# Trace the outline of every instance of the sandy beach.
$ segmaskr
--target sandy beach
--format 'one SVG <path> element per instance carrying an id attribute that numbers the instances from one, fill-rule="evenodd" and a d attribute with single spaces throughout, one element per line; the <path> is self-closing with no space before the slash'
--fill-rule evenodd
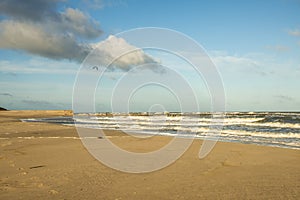
<path id="1" fill-rule="evenodd" d="M 23 122 L 19 120 L 25 118 L 64 116 L 71 115 L 71 111 L 0 111 L 0 199 L 111 199 L 115 200 L 134 199 L 248 199 L 300 199 L 300 151 L 298 150 L 233 143 L 226 143 L 218 142 L 212 152 L 202 160 L 197 157 L 202 140 L 195 140 L 189 149 L 185 152 L 183 156 L 171 165 L 158 171 L 141 174 L 131 174 L 117 171 L 106 166 L 91 156 L 82 144 L 74 127 L 54 124 Z M 110 140 L 124 149 L 136 152 L 145 152 L 154 150 L 166 144 L 171 139 L 168 137 L 158 136 L 147 139 L 129 137 L 117 131 L 107 131 L 106 134 L 111 136 Z"/>

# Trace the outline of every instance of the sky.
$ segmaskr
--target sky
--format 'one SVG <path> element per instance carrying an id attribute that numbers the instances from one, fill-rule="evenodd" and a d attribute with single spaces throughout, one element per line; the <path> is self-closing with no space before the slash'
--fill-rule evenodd
<path id="1" fill-rule="evenodd" d="M 209 1 L 174 1 L 102 0 L 1 0 L 0 5 L 0 106 L 11 110 L 44 109 L 72 109 L 73 92 L 77 74 L 81 67 L 89 64 L 91 52 L 97 52 L 97 59 L 92 60 L 97 68 L 89 68 L 97 72 L 91 76 L 99 76 L 99 71 L 117 56 L 128 50 L 132 52 L 114 61 L 112 68 L 104 71 L 96 88 L 91 88 L 95 93 L 95 107 L 97 111 L 177 111 L 181 109 L 180 99 L 187 104 L 183 111 L 212 111 L 212 97 L 204 78 L 198 75 L 189 63 L 169 52 L 150 49 L 133 50 L 137 48 L 132 40 L 117 36 L 121 32 L 144 27 L 157 27 L 182 33 L 200 44 L 218 71 L 224 88 L 226 111 L 300 111 L 300 0 L 293 0 Z M 150 77 L 156 80 L 162 80 L 171 87 L 164 87 L 159 84 L 141 86 L 141 81 Z M 193 101 L 194 96 L 197 100 L 197 107 Z"/>

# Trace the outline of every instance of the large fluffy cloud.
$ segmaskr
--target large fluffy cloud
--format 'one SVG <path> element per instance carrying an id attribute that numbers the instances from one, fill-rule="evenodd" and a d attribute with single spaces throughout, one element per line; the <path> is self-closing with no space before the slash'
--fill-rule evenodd
<path id="1" fill-rule="evenodd" d="M 56 11 L 57 6 L 57 2 L 59 2 L 59 0 L 1 0 L 0 5 L 0 13 L 3 13 L 4 15 L 12 17 L 14 19 L 20 20 L 41 21 L 45 19 L 52 18 L 52 19 L 58 17 L 59 15 Z"/>
<path id="2" fill-rule="evenodd" d="M 0 48 L 5 49 L 21 50 L 31 54 L 58 60 L 63 59 L 74 60 L 80 62 L 96 47 L 97 58 L 97 63 L 101 65 L 105 65 L 117 56 L 134 49 L 135 51 L 120 58 L 114 63 L 114 66 L 123 69 L 128 69 L 133 65 L 137 65 L 145 63 L 152 63 L 156 61 L 141 50 L 137 50 L 137 48 L 128 44 L 125 40 L 111 36 L 106 40 L 97 45 L 88 42 L 92 39 L 95 39 L 101 35 L 102 31 L 98 22 L 93 19 L 87 14 L 77 9 L 67 8 L 62 11 L 58 11 L 58 3 L 63 0 L 2 0 L 0 3 L 0 11 L 3 16 L 0 22 Z"/>
<path id="3" fill-rule="evenodd" d="M 101 34 L 101 30 L 97 27 L 99 27 L 99 23 L 98 23 L 94 20 L 77 9 L 67 8 L 61 15 L 61 23 L 58 23 L 58 27 L 61 28 L 61 31 L 68 31 L 78 36 L 91 39 L 96 38 Z"/>
<path id="4" fill-rule="evenodd" d="M 68 8 L 61 12 L 57 12 L 57 0 L 31 0 L 27 1 L 21 0 L 5 0 L 0 2 L 0 10 L 5 18 L 0 23 L 0 48 L 19 50 L 53 59 L 66 59 L 78 61 L 82 61 L 84 57 L 88 54 L 91 49 L 90 45 L 85 42 L 89 39 L 96 39 L 101 33 L 98 23 L 87 15 L 77 9 Z"/>
<path id="5" fill-rule="evenodd" d="M 129 44 L 124 39 L 120 38 L 110 35 L 107 39 L 97 44 L 93 45 L 93 52 L 87 60 L 93 64 L 103 66 L 107 66 L 111 63 L 113 67 L 119 68 L 125 70 L 129 70 L 132 66 L 136 66 L 146 64 L 155 63 L 159 63 L 159 61 L 150 56 L 146 54 L 143 50 Z M 151 65 L 154 67 L 156 65 Z"/>
<path id="6" fill-rule="evenodd" d="M 47 31 L 48 27 L 37 26 L 36 24 L 29 22 L 24 22 L 8 20 L 0 22 L 0 47 L 3 48 L 17 50 L 22 50 L 34 54 L 54 59 L 66 59 L 80 61 L 87 55 L 90 49 L 88 45 L 78 43 L 75 36 L 71 34 L 64 34 L 49 32 Z"/>

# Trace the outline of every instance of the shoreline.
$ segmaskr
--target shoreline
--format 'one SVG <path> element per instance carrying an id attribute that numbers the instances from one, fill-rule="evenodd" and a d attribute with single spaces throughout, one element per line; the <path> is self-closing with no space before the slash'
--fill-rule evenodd
<path id="1" fill-rule="evenodd" d="M 300 161 L 300 154 L 299 150 L 236 143 L 218 142 L 210 154 L 202 160 L 198 159 L 198 153 L 202 143 L 202 140 L 194 140 L 189 149 L 177 160 L 173 164 L 155 172 L 140 174 L 130 174 L 114 170 L 104 165 L 89 154 L 79 139 L 71 139 L 78 136 L 74 127 L 55 124 L 43 123 L 20 122 L 19 120 L 25 116 L 33 117 L 38 116 L 44 117 L 57 116 L 65 111 L 21 111 L 0 111 L 0 138 L 9 135 L 10 139 L 0 140 L 0 199 L 137 199 L 266 199 L 299 199 L 300 195 L 300 170 L 298 166 Z M 116 131 L 106 131 L 113 143 L 126 150 L 134 152 L 148 152 L 162 147 L 170 141 L 170 137 L 160 136 L 145 138 L 124 137 L 123 133 Z M 34 136 L 34 139 L 16 138 L 19 136 Z"/>
<path id="2" fill-rule="evenodd" d="M 27 122 L 50 123 L 79 127 L 110 131 L 119 131 L 126 130 L 129 134 L 133 133 L 139 135 L 144 135 L 145 137 L 153 135 L 158 135 L 172 137 L 197 139 L 204 140 L 236 143 L 275 147 L 300 150 L 298 139 L 297 132 L 293 137 L 294 131 L 292 128 L 300 128 L 298 124 L 293 125 L 289 125 L 289 122 L 285 124 L 278 124 L 270 122 L 265 124 L 253 123 L 248 125 L 249 122 L 240 122 L 241 127 L 246 127 L 239 129 L 238 122 L 228 125 L 237 127 L 227 129 L 228 124 L 225 122 L 220 134 L 214 135 L 206 135 L 209 129 L 207 124 L 203 125 L 200 125 L 200 132 L 195 132 L 191 126 L 191 132 L 184 129 L 179 128 L 167 130 L 164 126 L 168 126 L 167 124 L 163 125 L 159 124 L 163 130 L 159 130 L 158 134 L 156 129 L 151 130 L 152 127 L 155 127 L 155 123 L 148 127 L 143 123 L 148 122 L 151 118 L 147 119 L 148 115 L 155 118 L 163 116 L 164 117 L 163 113 L 149 114 L 142 113 L 138 114 L 135 112 L 128 115 L 140 118 L 135 121 L 133 118 L 132 124 L 126 127 L 121 119 L 120 123 L 123 125 L 119 126 L 111 125 L 111 127 L 107 127 L 106 123 L 112 124 L 118 123 L 118 121 L 110 120 L 113 115 L 112 113 L 93 113 L 95 114 L 87 113 L 83 115 L 87 117 L 84 119 L 79 118 L 80 122 L 79 126 L 74 125 L 73 122 L 72 115 L 66 115 L 56 116 L 62 120 L 55 119 L 53 122 L 51 118 L 35 118 L 23 119 L 21 120 Z M 257 113 L 251 113 L 253 122 L 259 122 L 269 118 L 269 113 L 262 114 L 264 115 L 259 117 Z M 172 119 L 172 117 L 196 115 L 195 113 L 180 113 L 175 115 L 168 115 L 171 120 L 177 120 L 178 126 L 182 126 L 180 119 Z M 257 126 L 256 127 L 270 126 L 270 132 L 260 131 L 258 127 L 253 133 L 247 129 Z M 243 116 L 239 118 L 236 113 L 230 113 L 227 115 L 235 117 L 231 117 L 225 118 L 225 121 L 234 118 L 237 120 L 244 120 Z M 287 130 L 280 132 L 274 131 L 279 127 L 284 129 L 286 128 L 290 128 L 293 130 Z M 129 116 L 122 113 L 116 113 L 116 116 Z M 131 125 L 140 127 L 139 131 L 135 128 L 131 129 Z M 97 116 L 98 121 L 94 121 L 94 116 Z M 204 117 L 205 124 L 209 118 Z M 88 120 L 87 124 L 85 124 L 84 120 Z M 204 123 L 201 119 L 199 124 Z M 130 121 L 130 117 L 125 119 Z M 166 119 L 161 119 L 162 123 Z M 102 128 L 103 125 L 108 128 Z M 99 122 L 99 126 L 95 125 Z M 202 113 L 199 117 L 202 118 Z M 295 139 L 293 144 L 292 139 Z M 230 132 L 235 131 L 234 134 Z M 291 134 L 287 132 L 292 131 Z M 282 112 L 278 115 L 281 116 Z M 203 115 L 207 116 L 207 113 Z M 142 125 L 138 123 L 142 122 Z M 92 116 L 93 118 L 88 118 Z"/>

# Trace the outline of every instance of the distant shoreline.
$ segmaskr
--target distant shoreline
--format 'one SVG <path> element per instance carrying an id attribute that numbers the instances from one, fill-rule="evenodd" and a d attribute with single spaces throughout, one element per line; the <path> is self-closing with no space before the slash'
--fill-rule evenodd
<path id="1" fill-rule="evenodd" d="M 0 107 L 0 111 L 8 111 L 8 110 L 2 107 Z"/>
<path id="2" fill-rule="evenodd" d="M 53 123 L 84 128 L 108 130 L 122 130 L 131 133 L 135 133 L 147 135 L 153 135 L 174 136 L 186 138 L 204 139 L 208 140 L 249 144 L 253 144 L 265 146 L 272 146 L 284 148 L 300 149 L 300 127 L 299 123 L 300 117 L 300 113 L 271 113 L 267 112 L 261 113 L 252 112 L 242 113 L 238 112 L 228 113 L 224 116 L 213 113 L 172 113 L 168 112 L 150 113 L 145 112 L 137 113 L 138 112 L 130 113 L 84 113 L 72 115 L 68 112 L 63 110 L 62 115 L 45 118 L 41 118 L 32 116 L 28 119 L 22 117 L 22 121 L 33 123 Z"/>
<path id="3" fill-rule="evenodd" d="M 29 109 L 9 109 L 11 110 L 1 107 L 0 108 L 1 111 L 6 111 L 19 112 L 17 111 L 24 112 L 68 112 L 74 114 L 92 114 L 90 113 L 99 114 L 104 114 L 108 113 L 113 114 L 125 114 L 150 113 L 157 113 L 155 112 L 140 111 L 124 112 L 110 112 L 106 111 L 86 112 L 77 112 L 73 113 L 73 110 L 63 109 L 44 109 L 39 109 L 35 110 Z M 209 111 L 191 111 L 185 112 L 175 111 L 157 112 L 158 113 L 167 113 L 171 114 L 186 113 L 219 113 L 217 112 L 224 113 L 300 113 L 300 110 L 263 110 L 253 111 L 249 111 L 241 110 L 243 111 L 231 110 L 227 110 L 225 111 L 213 111 L 215 112 Z"/>

